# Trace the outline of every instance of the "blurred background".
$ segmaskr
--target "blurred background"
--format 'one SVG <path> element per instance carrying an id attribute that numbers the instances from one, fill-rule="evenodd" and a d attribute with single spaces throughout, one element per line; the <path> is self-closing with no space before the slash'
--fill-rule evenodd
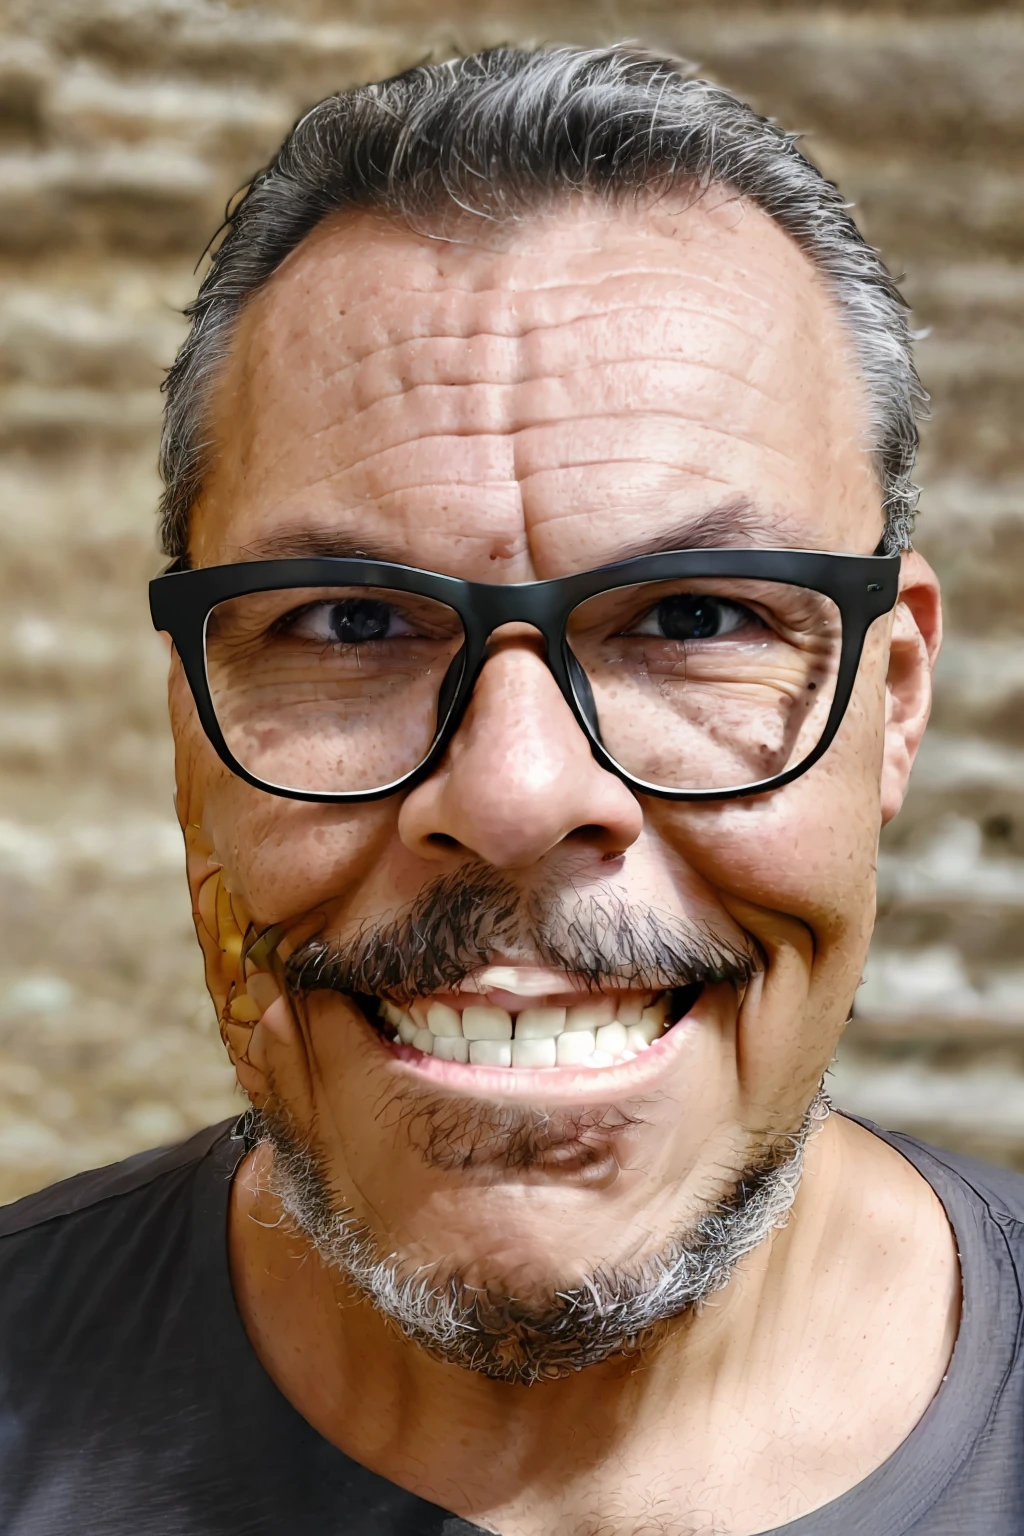
<path id="1" fill-rule="evenodd" d="M 37 0 L 0 7 L 0 996 L 0 1200 L 187 1132 L 238 1107 L 201 979 L 171 801 L 172 759 L 164 707 L 164 652 L 149 626 L 145 581 L 159 566 L 154 530 L 160 380 L 184 331 L 179 311 L 195 290 L 194 266 L 232 191 L 263 163 L 300 110 L 333 89 L 393 72 L 427 56 L 502 41 L 639 41 L 682 54 L 790 127 L 808 131 L 807 150 L 855 201 L 863 227 L 905 280 L 923 338 L 919 362 L 934 403 L 920 473 L 924 489 L 918 543 L 944 580 L 948 629 L 934 717 L 905 810 L 883 841 L 877 939 L 832 1084 L 838 1102 L 884 1122 L 1024 1169 L 1024 439 L 1019 429 L 1024 351 L 1024 8 L 975 0 L 836 0 L 826 4 L 461 0 L 385 0 L 285 0 L 254 6 L 207 0 Z"/>

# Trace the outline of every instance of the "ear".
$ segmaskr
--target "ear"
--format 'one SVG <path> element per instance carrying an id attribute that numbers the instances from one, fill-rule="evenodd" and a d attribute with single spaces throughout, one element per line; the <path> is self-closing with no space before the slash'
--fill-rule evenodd
<path id="1" fill-rule="evenodd" d="M 886 717 L 881 782 L 881 812 L 883 825 L 888 823 L 901 807 L 916 754 L 930 714 L 932 698 L 932 676 L 942 638 L 942 616 L 938 579 L 928 563 L 914 550 L 902 555 L 899 595 L 892 623 L 886 690 Z"/>

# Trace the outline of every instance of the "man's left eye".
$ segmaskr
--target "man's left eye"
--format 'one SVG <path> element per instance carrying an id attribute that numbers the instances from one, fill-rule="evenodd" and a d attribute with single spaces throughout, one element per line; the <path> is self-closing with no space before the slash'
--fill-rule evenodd
<path id="1" fill-rule="evenodd" d="M 689 593 L 672 595 L 663 599 L 625 633 L 632 635 L 645 635 L 679 641 L 721 638 L 750 625 L 762 628 L 761 622 L 749 608 L 729 600 L 704 594 Z"/>

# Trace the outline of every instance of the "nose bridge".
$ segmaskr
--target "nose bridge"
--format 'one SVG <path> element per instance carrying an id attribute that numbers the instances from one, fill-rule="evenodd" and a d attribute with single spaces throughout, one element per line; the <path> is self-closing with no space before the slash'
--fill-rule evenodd
<path id="1" fill-rule="evenodd" d="M 492 630 L 452 743 L 456 757 L 474 747 L 483 721 L 487 739 L 496 741 L 506 737 L 529 741 L 531 754 L 559 756 L 584 745 L 589 755 L 589 745 L 561 692 L 559 682 L 549 663 L 546 639 L 532 631 L 523 632 L 521 619 L 506 621 L 511 632 L 503 636 L 501 624 Z"/>
<path id="2" fill-rule="evenodd" d="M 620 852 L 638 836 L 642 818 L 638 802 L 624 783 L 597 763 L 586 735 L 562 693 L 562 684 L 549 654 L 556 647 L 562 599 L 554 585 L 497 588 L 486 593 L 475 636 L 481 653 L 470 693 L 451 740 L 443 767 L 409 794 L 399 820 L 406 844 L 424 853 L 456 846 L 503 868 L 532 863 L 563 838 L 583 832 L 601 853 Z M 535 634 L 512 633 L 493 642 L 503 626 L 529 625 Z"/>
<path id="3" fill-rule="evenodd" d="M 475 713 L 482 684 L 495 676 L 495 660 L 506 653 L 521 650 L 531 653 L 546 669 L 552 686 L 565 694 L 560 665 L 551 663 L 558 654 L 564 604 L 561 581 L 550 581 L 516 584 L 476 584 L 472 590 L 474 599 L 468 615 L 463 615 L 471 651 L 476 653 L 473 676 L 452 727 L 459 735 L 467 718 Z M 565 698 L 566 707 L 572 712 L 571 702 Z M 501 635 L 502 629 L 510 629 L 510 634 Z"/>

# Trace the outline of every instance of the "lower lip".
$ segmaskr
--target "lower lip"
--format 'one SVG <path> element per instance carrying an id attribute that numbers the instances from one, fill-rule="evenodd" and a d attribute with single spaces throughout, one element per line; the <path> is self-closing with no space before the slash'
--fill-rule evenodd
<path id="1" fill-rule="evenodd" d="M 636 1093 L 660 1079 L 668 1068 L 688 1050 L 711 1009 L 702 1005 L 714 989 L 705 988 L 689 1012 L 648 1048 L 626 1063 L 603 1067 L 525 1069 L 504 1067 L 494 1068 L 446 1061 L 421 1053 L 410 1046 L 386 1041 L 373 1026 L 369 1026 L 381 1050 L 387 1054 L 396 1074 L 418 1082 L 480 1098 L 512 1100 L 521 1099 L 550 1102 L 591 1100 L 605 1102 L 610 1099 Z"/>

